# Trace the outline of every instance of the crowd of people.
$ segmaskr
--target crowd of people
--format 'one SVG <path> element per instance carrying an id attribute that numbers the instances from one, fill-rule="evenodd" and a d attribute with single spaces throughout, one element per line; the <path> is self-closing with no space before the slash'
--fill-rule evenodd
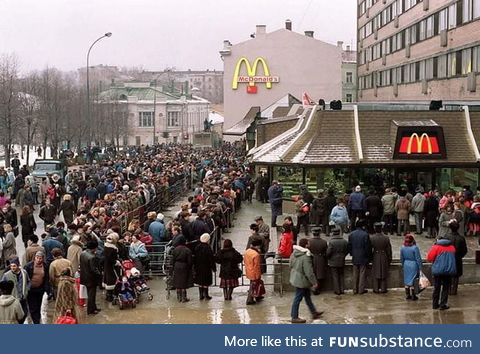
<path id="1" fill-rule="evenodd" d="M 78 304 L 86 297 L 86 313 L 93 316 L 102 310 L 96 305 L 96 293 L 99 286 L 104 287 L 107 301 L 113 301 L 122 280 L 122 261 L 130 261 L 134 265 L 130 273 L 149 271 L 150 257 L 149 253 L 155 243 L 172 242 L 170 274 L 180 302 L 189 301 L 185 290 L 195 283 L 199 286 L 200 299 L 211 299 L 207 288 L 212 284 L 212 272 L 218 262 L 226 301 L 230 300 L 241 273 L 239 265 L 243 258 L 234 248 L 230 240 L 224 240 L 222 249 L 214 254 L 210 240 L 211 236 L 226 232 L 233 226 L 232 214 L 241 207 L 241 200 L 248 197 L 249 174 L 244 165 L 243 153 L 233 145 L 225 144 L 222 149 L 195 149 L 191 146 L 171 144 L 152 147 L 139 147 L 117 155 L 114 159 L 72 170 L 62 180 L 58 175 L 46 176 L 40 183 L 30 178 L 28 171 L 16 175 L 9 198 L 0 195 L 0 220 L 1 268 L 5 267 L 1 284 L 0 317 L 3 322 L 23 323 L 28 316 L 33 323 L 41 323 L 40 313 L 43 296 L 56 301 L 53 322 L 68 315 L 80 320 Z M 174 198 L 193 187 L 195 192 L 171 221 L 167 222 L 160 211 Z M 38 187 L 41 204 L 37 205 L 35 198 L 18 198 L 19 191 L 30 191 L 35 183 Z M 24 259 L 18 259 L 16 237 L 20 233 L 25 245 Z M 37 235 L 38 226 L 33 215 L 34 208 L 39 208 L 39 216 L 44 224 L 44 233 Z M 17 215 L 15 206 L 21 209 L 21 216 Z"/>

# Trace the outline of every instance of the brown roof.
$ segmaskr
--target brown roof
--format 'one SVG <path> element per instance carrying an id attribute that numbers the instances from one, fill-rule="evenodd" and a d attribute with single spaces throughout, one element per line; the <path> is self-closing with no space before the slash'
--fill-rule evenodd
<path id="1" fill-rule="evenodd" d="M 479 148 L 480 150 L 480 112 L 470 112 L 471 124 L 472 129 L 477 145 Z"/>

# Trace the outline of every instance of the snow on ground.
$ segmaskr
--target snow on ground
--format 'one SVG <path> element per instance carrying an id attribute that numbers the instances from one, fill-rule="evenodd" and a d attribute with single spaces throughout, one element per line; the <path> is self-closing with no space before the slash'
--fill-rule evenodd
<path id="1" fill-rule="evenodd" d="M 28 166 L 32 166 L 35 160 L 39 158 L 43 158 L 43 150 L 42 152 L 42 156 L 39 157 L 36 152 L 37 146 L 35 146 L 30 148 L 30 153 Z M 20 154 L 21 149 L 20 145 L 14 145 L 14 154 L 18 154 L 18 158 L 20 159 L 21 163 L 22 166 L 26 164 L 27 164 L 26 157 L 26 149 L 24 146 L 24 155 L 22 159 L 21 152 Z M 5 167 L 5 155 L 3 147 L 0 147 L 0 167 Z M 46 157 L 47 159 L 51 157 L 50 152 L 50 148 L 47 147 L 47 152 Z M 13 159 L 13 155 L 11 155 L 11 159 Z"/>

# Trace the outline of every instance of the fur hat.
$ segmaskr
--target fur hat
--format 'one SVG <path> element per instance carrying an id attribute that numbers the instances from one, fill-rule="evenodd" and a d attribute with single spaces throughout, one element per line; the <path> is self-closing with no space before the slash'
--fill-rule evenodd
<path id="1" fill-rule="evenodd" d="M 164 217 L 165 216 L 161 213 L 158 213 L 156 217 L 157 220 L 163 221 Z"/>
<path id="2" fill-rule="evenodd" d="M 210 235 L 207 233 L 205 233 L 201 235 L 200 238 L 200 242 L 204 243 L 208 243 L 210 240 Z"/>

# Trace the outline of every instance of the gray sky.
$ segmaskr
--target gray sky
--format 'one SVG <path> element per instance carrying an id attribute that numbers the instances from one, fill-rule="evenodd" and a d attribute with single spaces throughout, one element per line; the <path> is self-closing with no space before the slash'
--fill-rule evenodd
<path id="1" fill-rule="evenodd" d="M 222 48 L 224 39 L 228 39 L 234 44 L 248 39 L 250 34 L 255 32 L 255 24 L 266 24 L 268 33 L 283 27 L 287 18 L 292 19 L 294 31 L 314 30 L 316 38 L 332 43 L 341 40 L 355 48 L 356 0 L 60 0 L 0 0 L 0 53 L 16 53 L 20 60 L 22 71 L 41 69 L 48 65 L 64 70 L 72 70 L 86 65 L 86 53 L 91 43 L 105 32 L 111 31 L 114 35 L 97 43 L 90 54 L 90 65 L 103 64 L 122 66 L 141 66 L 150 70 L 158 70 L 173 66 L 178 69 L 224 69 L 218 51 Z"/>

